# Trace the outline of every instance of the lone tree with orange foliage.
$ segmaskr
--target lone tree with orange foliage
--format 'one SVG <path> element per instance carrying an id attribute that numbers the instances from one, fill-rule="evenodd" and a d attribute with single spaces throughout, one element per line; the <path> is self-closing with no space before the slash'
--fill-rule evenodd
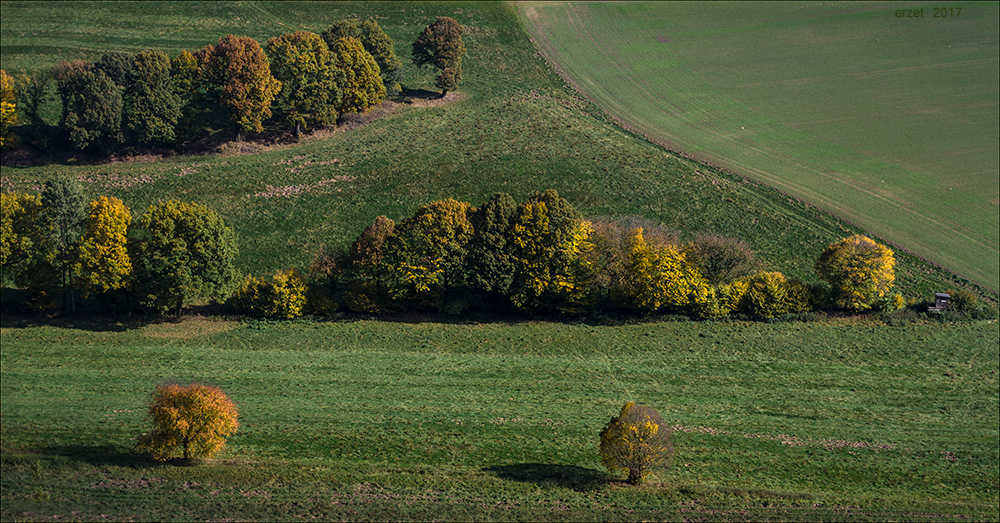
<path id="1" fill-rule="evenodd" d="M 871 309 L 890 292 L 894 282 L 894 254 L 892 250 L 862 235 L 855 235 L 830 244 L 822 253 L 815 265 L 817 275 L 831 285 L 834 299 L 837 305 L 846 309 L 857 311 L 863 311 Z"/>
<path id="2" fill-rule="evenodd" d="M 158 386 L 148 412 L 155 426 L 154 432 L 139 436 L 136 447 L 138 451 L 150 455 L 155 461 L 167 461 L 179 450 L 185 460 L 194 457 L 211 457 L 223 449 L 227 437 L 238 429 L 238 412 L 236 406 L 219 387 L 196 384 L 186 386 L 170 384 Z"/>
<path id="3" fill-rule="evenodd" d="M 600 432 L 600 454 L 603 464 L 613 473 L 619 470 L 628 471 L 628 481 L 633 484 L 640 484 L 646 481 L 652 468 L 669 466 L 673 457 L 674 451 L 671 441 L 671 432 L 655 409 L 629 402 L 622 407 L 618 416 L 611 419 L 607 426 Z"/>

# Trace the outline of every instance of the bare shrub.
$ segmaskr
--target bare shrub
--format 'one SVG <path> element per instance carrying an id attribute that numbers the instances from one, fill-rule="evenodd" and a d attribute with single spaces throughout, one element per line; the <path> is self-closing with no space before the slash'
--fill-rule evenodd
<path id="1" fill-rule="evenodd" d="M 689 261 L 698 267 L 702 275 L 711 285 L 718 285 L 732 282 L 738 279 L 749 276 L 757 270 L 758 264 L 750 247 L 744 242 L 740 240 L 715 234 L 701 234 L 685 246 L 685 252 Z"/>

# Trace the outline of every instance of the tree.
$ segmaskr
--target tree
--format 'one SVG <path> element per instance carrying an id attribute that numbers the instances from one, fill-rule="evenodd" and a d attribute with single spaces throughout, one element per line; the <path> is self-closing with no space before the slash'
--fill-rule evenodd
<path id="1" fill-rule="evenodd" d="M 855 235 L 830 244 L 822 253 L 815 263 L 816 274 L 831 285 L 835 302 L 838 306 L 855 311 L 864 311 L 870 309 L 891 290 L 894 282 L 894 256 L 892 250 L 862 235 Z"/>
<path id="2" fill-rule="evenodd" d="M 121 200 L 113 197 L 102 196 L 89 203 L 90 210 L 84 226 L 84 233 L 80 241 L 75 262 L 72 268 L 77 283 L 84 292 L 105 292 L 125 287 L 131 274 L 132 264 L 127 249 L 127 240 L 128 228 L 131 222 L 131 213 Z"/>
<path id="3" fill-rule="evenodd" d="M 453 19 L 448 17 L 438 17 L 437 21 L 426 28 L 412 45 L 413 64 L 419 67 L 430 65 L 441 71 L 435 85 L 442 90 L 442 98 L 450 91 L 457 88 L 462 78 L 462 57 L 467 53 L 462 37 L 464 30 L 463 26 Z"/>
<path id="4" fill-rule="evenodd" d="M 752 251 L 746 243 L 740 240 L 713 234 L 701 234 L 684 247 L 684 252 L 688 260 L 697 267 L 705 279 L 712 285 L 718 285 L 728 283 L 753 274 L 757 264 Z"/>
<path id="5" fill-rule="evenodd" d="M 302 126 L 312 123 L 326 125 L 334 121 L 337 115 L 337 107 L 342 99 L 339 85 L 345 81 L 344 72 L 335 66 L 334 57 L 322 39 L 314 33 L 302 31 L 272 38 L 268 41 L 266 50 L 269 57 L 272 74 L 283 84 L 277 99 L 277 105 L 284 114 L 286 123 L 294 126 L 295 139 L 299 139 Z"/>
<path id="6" fill-rule="evenodd" d="M 184 303 L 196 299 L 220 300 L 228 297 L 238 276 L 233 264 L 238 251 L 235 234 L 214 211 L 202 205 L 172 200 L 153 205 L 141 216 L 139 237 L 130 251 L 139 301 L 143 304 L 161 312 L 173 309 L 178 315 Z"/>
<path id="7" fill-rule="evenodd" d="M 485 293 L 494 302 L 499 302 L 501 297 L 506 297 L 512 283 L 516 267 L 513 251 L 513 239 L 511 235 L 512 221 L 517 210 L 517 204 L 509 194 L 501 193 L 494 195 L 471 215 L 469 219 L 473 228 L 467 249 L 465 279 L 467 284 L 471 289 Z"/>
<path id="8" fill-rule="evenodd" d="M 40 197 L 32 194 L 0 192 L 0 264 L 3 280 L 18 283 L 23 282 L 22 277 L 28 270 L 31 260 L 34 255 L 41 231 L 41 216 L 42 205 Z"/>
<path id="9" fill-rule="evenodd" d="M 125 88 L 123 99 L 123 118 L 130 137 L 133 141 L 143 144 L 170 144 L 176 139 L 175 128 L 181 116 L 182 101 L 175 91 L 170 73 L 170 61 L 164 53 L 157 51 L 142 51 L 135 55 Z"/>
<path id="10" fill-rule="evenodd" d="M 219 91 L 219 104 L 229 112 L 229 118 L 235 128 L 235 140 L 241 140 L 241 131 L 262 132 L 262 122 L 271 117 L 271 104 L 281 89 L 281 82 L 272 76 L 267 57 L 256 40 L 248 37 L 229 35 L 221 38 L 216 46 L 208 46 L 196 56 L 201 64 L 202 72 L 207 82 Z"/>
<path id="11" fill-rule="evenodd" d="M 53 268 L 58 277 L 58 283 L 63 295 L 63 307 L 75 310 L 75 302 L 73 293 L 72 266 L 76 258 L 77 242 L 82 231 L 83 222 L 87 215 L 87 201 L 80 183 L 72 180 L 55 180 L 46 182 L 41 195 L 42 207 L 42 217 L 45 223 L 44 229 L 50 233 L 49 242 L 54 248 Z M 40 287 L 46 283 L 45 279 L 35 281 Z M 38 276 L 40 277 L 50 271 L 39 271 Z"/>
<path id="12" fill-rule="evenodd" d="M 468 217 L 473 210 L 469 204 L 451 199 L 447 199 L 421 205 L 412 217 L 399 223 L 385 245 L 385 256 L 394 274 L 393 282 L 397 299 L 416 299 L 423 302 L 423 306 L 438 309 L 443 305 L 449 291 L 462 285 L 467 245 L 474 229 Z"/>
<path id="13" fill-rule="evenodd" d="M 589 254 L 593 268 L 594 276 L 591 281 L 591 293 L 598 307 L 606 306 L 624 308 L 632 307 L 632 278 L 629 271 L 629 254 L 632 249 L 632 240 L 636 229 L 642 229 L 644 240 L 654 246 L 679 244 L 679 234 L 672 229 L 648 219 L 634 216 L 627 216 L 610 220 L 596 220 L 592 222 L 594 229 L 592 240 L 594 248 Z"/>
<path id="14" fill-rule="evenodd" d="M 346 265 L 342 278 L 344 286 L 344 302 L 349 309 L 356 312 L 378 313 L 386 310 L 390 303 L 389 290 L 387 285 L 388 271 L 384 262 L 384 245 L 395 229 L 395 222 L 384 216 L 379 216 L 354 240 L 348 252 Z"/>
<path id="15" fill-rule="evenodd" d="M 342 95 L 340 103 L 337 107 L 339 113 L 365 112 L 369 108 L 379 104 L 385 99 L 386 90 L 381 80 L 379 67 L 372 56 L 364 48 L 358 39 L 350 37 L 337 39 L 330 48 L 335 57 L 337 66 L 344 74 L 343 84 L 340 86 Z"/>
<path id="16" fill-rule="evenodd" d="M 199 62 L 193 54 L 185 50 L 170 61 L 170 74 L 174 91 L 180 103 L 180 117 L 175 128 L 175 133 L 177 141 L 184 141 L 194 137 L 194 125 L 196 116 L 205 110 L 203 96 L 199 89 L 201 85 L 200 79 L 201 73 Z"/>
<path id="17" fill-rule="evenodd" d="M 590 223 L 581 219 L 578 212 L 553 189 L 542 193 L 536 193 L 518 208 L 512 223 L 513 256 L 515 261 L 515 271 L 509 296 L 514 306 L 523 311 L 555 311 L 563 313 L 578 313 L 585 304 L 590 274 L 590 265 L 586 254 L 593 247 L 589 239 L 593 230 Z"/>
<path id="18" fill-rule="evenodd" d="M 24 74 L 19 75 L 15 80 L 18 108 L 27 119 L 30 124 L 30 139 L 33 145 L 43 150 L 47 149 L 49 144 L 46 138 L 44 129 L 45 123 L 41 115 L 41 107 L 51 96 L 51 76 L 48 71 L 40 70 L 30 75 Z"/>
<path id="19" fill-rule="evenodd" d="M 622 408 L 618 416 L 612 418 L 600 434 L 600 454 L 603 464 L 613 473 L 622 470 L 628 472 L 628 482 L 639 485 L 645 481 L 653 468 L 668 467 L 672 460 L 674 451 L 671 441 L 671 431 L 654 409 L 628 401 Z"/>
<path id="20" fill-rule="evenodd" d="M 237 407 L 220 388 L 199 384 L 187 385 L 170 384 L 158 386 L 147 412 L 155 427 L 151 433 L 140 435 L 136 447 L 138 451 L 149 455 L 156 461 L 166 461 L 179 451 L 185 460 L 195 457 L 211 457 L 223 449 L 227 438 L 239 428 Z"/>
<path id="21" fill-rule="evenodd" d="M 14 80 L 6 71 L 0 69 L 0 148 L 8 148 L 16 145 L 17 141 L 17 137 L 13 134 L 13 129 L 17 124 L 19 119 L 17 109 L 17 93 Z"/>
<path id="22" fill-rule="evenodd" d="M 402 63 L 396 55 L 392 40 L 373 18 L 362 21 L 355 19 L 337 21 L 323 33 L 323 38 L 331 49 L 336 41 L 344 37 L 350 37 L 357 38 L 372 56 L 379 67 L 381 77 L 387 96 L 396 96 L 401 90 L 400 84 L 403 78 Z"/>
<path id="23" fill-rule="evenodd" d="M 78 150 L 95 148 L 105 153 L 112 151 L 122 140 L 121 130 L 122 98 L 120 89 L 102 70 L 96 69 L 82 62 L 64 62 L 56 66 L 52 72 L 59 93 L 62 99 L 63 111 L 61 126 L 66 133 L 71 145 Z"/>
<path id="24" fill-rule="evenodd" d="M 632 285 L 632 297 L 634 305 L 640 309 L 655 312 L 665 309 L 671 310 L 688 311 L 706 301 L 708 297 L 708 285 L 695 266 L 688 262 L 684 253 L 679 249 L 671 245 L 650 245 L 643 236 L 643 231 L 640 227 L 634 231 L 628 259 L 630 277 Z"/>
<path id="25" fill-rule="evenodd" d="M 101 71 L 105 73 L 111 81 L 123 91 L 128 86 L 132 79 L 134 62 L 134 56 L 130 53 L 119 51 L 112 51 L 103 54 L 92 66 L 94 71 Z"/>
<path id="26" fill-rule="evenodd" d="M 747 279 L 747 289 L 743 297 L 743 308 L 749 313 L 759 318 L 768 319 L 780 316 L 788 312 L 788 283 L 784 275 L 779 272 L 761 272 Z"/>

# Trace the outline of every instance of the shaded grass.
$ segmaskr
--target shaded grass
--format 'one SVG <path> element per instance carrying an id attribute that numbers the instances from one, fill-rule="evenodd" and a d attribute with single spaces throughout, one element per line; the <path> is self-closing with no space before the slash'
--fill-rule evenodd
<path id="1" fill-rule="evenodd" d="M 206 330 L 203 319 L 175 324 L 191 330 L 187 336 L 162 337 L 156 324 L 135 324 L 123 331 L 24 324 L 4 318 L 2 369 L 4 519 L 64 513 L 98 502 L 111 514 L 142 514 L 145 519 L 210 519 L 227 511 L 244 519 L 288 519 L 298 515 L 359 519 L 421 519 L 436 513 L 443 519 L 520 519 L 538 510 L 534 519 L 672 519 L 691 509 L 729 520 L 743 510 L 763 519 L 831 519 L 849 509 L 876 519 L 917 509 L 946 514 L 989 514 L 997 502 L 997 323 L 911 324 L 902 329 L 852 321 L 819 324 L 673 323 L 603 326 L 505 322 L 474 324 L 357 322 L 224 325 Z M 154 464 L 130 455 L 131 442 L 145 427 L 143 408 L 154 385 L 168 380 L 209 382 L 224 388 L 241 409 L 241 427 L 222 456 L 193 467 Z M 653 405 L 675 429 L 675 467 L 658 473 L 651 488 L 633 489 L 603 471 L 596 453 L 598 431 L 626 399 Z M 164 508 L 162 497 L 178 495 L 177 501 Z"/>

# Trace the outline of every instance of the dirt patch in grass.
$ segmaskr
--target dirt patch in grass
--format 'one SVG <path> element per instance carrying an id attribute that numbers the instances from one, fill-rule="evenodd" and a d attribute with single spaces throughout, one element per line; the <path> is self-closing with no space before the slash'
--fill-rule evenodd
<path id="1" fill-rule="evenodd" d="M 238 326 L 240 322 L 215 319 L 198 315 L 182 319 L 178 321 L 169 321 L 147 325 L 141 329 L 142 334 L 150 338 L 171 339 L 192 339 L 216 334 L 232 330 Z"/>

